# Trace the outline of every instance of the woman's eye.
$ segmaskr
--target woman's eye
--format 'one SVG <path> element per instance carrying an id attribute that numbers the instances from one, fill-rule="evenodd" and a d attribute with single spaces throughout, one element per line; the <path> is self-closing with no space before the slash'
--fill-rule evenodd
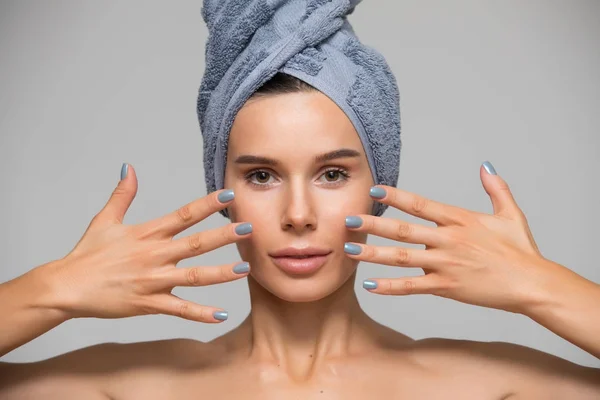
<path id="1" fill-rule="evenodd" d="M 258 171 L 254 174 L 259 182 L 260 183 L 265 183 L 267 182 L 269 177 L 269 173 L 264 171 Z"/>
<path id="2" fill-rule="evenodd" d="M 337 181 L 337 179 L 336 178 L 340 176 L 340 171 L 336 170 L 329 170 L 324 173 L 324 175 L 326 178 L 326 180 L 330 181 L 329 178 L 332 178 L 331 182 L 332 181 Z"/>
<path id="3" fill-rule="evenodd" d="M 325 177 L 326 181 L 334 184 L 338 184 L 343 182 L 347 180 L 350 176 L 347 170 L 346 170 L 342 168 L 338 168 L 334 169 L 330 169 L 324 172 L 323 176 Z"/>
<path id="4" fill-rule="evenodd" d="M 263 170 L 255 170 L 246 175 L 245 180 L 251 184 L 255 186 L 259 186 L 261 187 L 268 186 L 269 179 L 272 175 L 268 172 Z M 321 176 L 325 176 L 325 181 L 332 184 L 337 184 L 346 180 L 349 178 L 349 173 L 344 169 L 339 168 L 335 169 L 331 169 L 324 172 Z"/>

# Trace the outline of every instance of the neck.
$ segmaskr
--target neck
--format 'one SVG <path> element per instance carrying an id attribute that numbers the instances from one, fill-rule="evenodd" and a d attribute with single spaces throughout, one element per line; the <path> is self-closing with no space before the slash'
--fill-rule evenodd
<path id="1" fill-rule="evenodd" d="M 260 285 L 248 275 L 252 311 L 249 315 L 235 331 L 235 341 L 250 358 L 288 370 L 292 374 L 305 378 L 323 361 L 342 358 L 355 354 L 367 352 L 377 344 L 378 337 L 382 331 L 381 326 L 366 315 L 359 305 L 354 288 L 356 272 L 336 291 L 328 296 L 317 301 L 309 302 L 287 302 L 275 296 Z"/>

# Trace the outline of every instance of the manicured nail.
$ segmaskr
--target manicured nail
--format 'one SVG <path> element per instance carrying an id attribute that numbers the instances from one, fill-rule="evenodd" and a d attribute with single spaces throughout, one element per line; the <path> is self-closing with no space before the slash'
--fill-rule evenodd
<path id="1" fill-rule="evenodd" d="M 235 229 L 236 234 L 241 235 L 247 234 L 251 232 L 252 232 L 252 227 L 251 223 L 244 223 L 242 224 L 237 226 Z"/>
<path id="2" fill-rule="evenodd" d="M 234 266 L 233 271 L 233 272 L 237 274 L 241 274 L 245 273 L 249 271 L 249 263 L 247 262 L 241 262 Z"/>
<path id="3" fill-rule="evenodd" d="M 221 203 L 225 203 L 233 199 L 234 197 L 234 192 L 232 189 L 228 189 L 220 193 L 219 192 L 218 199 Z"/>
<path id="4" fill-rule="evenodd" d="M 377 288 L 377 282 L 370 280 L 364 280 L 363 283 L 363 288 L 368 289 L 373 289 Z"/>
<path id="5" fill-rule="evenodd" d="M 349 216 L 345 218 L 345 223 L 347 227 L 353 228 L 357 228 L 361 226 L 363 222 L 361 217 L 356 216 Z"/>
<path id="6" fill-rule="evenodd" d="M 226 320 L 228 317 L 228 312 L 226 311 L 217 311 L 213 313 L 213 317 L 218 320 Z"/>
<path id="7" fill-rule="evenodd" d="M 493 166 L 489 161 L 485 161 L 483 164 L 484 168 L 485 168 L 487 173 L 494 175 L 498 175 L 497 174 L 494 167 Z"/>
<path id="8" fill-rule="evenodd" d="M 361 253 L 361 247 L 357 245 L 349 243 L 345 243 L 344 247 L 344 251 L 347 253 L 354 255 L 357 255 Z"/>
<path id="9" fill-rule="evenodd" d="M 128 169 L 128 165 L 127 163 L 123 163 L 122 165 L 120 179 L 123 180 L 127 175 Z"/>
<path id="10" fill-rule="evenodd" d="M 385 197 L 386 193 L 386 192 L 383 188 L 375 187 L 371 187 L 370 192 L 370 196 L 377 198 L 381 198 Z"/>

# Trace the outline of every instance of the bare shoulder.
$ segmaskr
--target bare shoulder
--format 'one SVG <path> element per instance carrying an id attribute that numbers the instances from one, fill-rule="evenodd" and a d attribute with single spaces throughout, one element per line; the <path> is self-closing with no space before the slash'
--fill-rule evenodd
<path id="1" fill-rule="evenodd" d="M 35 362 L 21 363 L 0 363 L 0 399 L 20 398 L 42 398 L 71 398 L 108 399 L 112 390 L 117 390 L 124 377 L 136 376 L 136 380 L 142 380 L 145 372 L 165 372 L 189 368 L 201 368 L 211 357 L 202 356 L 211 350 L 207 343 L 189 339 L 169 339 L 163 340 L 129 343 L 103 343 L 82 348 L 47 359 Z"/>
<path id="2" fill-rule="evenodd" d="M 528 347 L 508 342 L 489 342 L 435 338 L 414 341 L 413 350 L 420 360 L 427 364 L 434 362 L 438 368 L 458 374 L 467 374 L 484 382 L 501 386 L 507 388 L 509 393 L 514 393 L 515 398 L 538 398 L 596 399 L 600 398 L 600 369 L 580 365 L 548 353 Z"/>

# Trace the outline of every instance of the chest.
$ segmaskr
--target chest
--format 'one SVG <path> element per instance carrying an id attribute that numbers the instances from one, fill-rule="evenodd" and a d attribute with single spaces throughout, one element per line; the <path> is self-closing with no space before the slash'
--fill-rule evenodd
<path id="1" fill-rule="evenodd" d="M 352 376 L 327 376 L 309 384 L 295 384 L 279 379 L 275 376 L 265 376 L 252 371 L 225 370 L 216 372 L 197 374 L 160 374 L 132 377 L 119 393 L 115 393 L 112 400 L 133 400 L 174 399 L 183 400 L 216 399 L 279 400 L 283 399 L 314 400 L 392 399 L 399 400 L 411 399 L 446 400 L 452 399 L 469 400 L 517 400 L 517 396 L 507 397 L 507 390 L 475 377 L 458 377 L 451 374 L 444 375 L 413 371 L 365 371 Z"/>

